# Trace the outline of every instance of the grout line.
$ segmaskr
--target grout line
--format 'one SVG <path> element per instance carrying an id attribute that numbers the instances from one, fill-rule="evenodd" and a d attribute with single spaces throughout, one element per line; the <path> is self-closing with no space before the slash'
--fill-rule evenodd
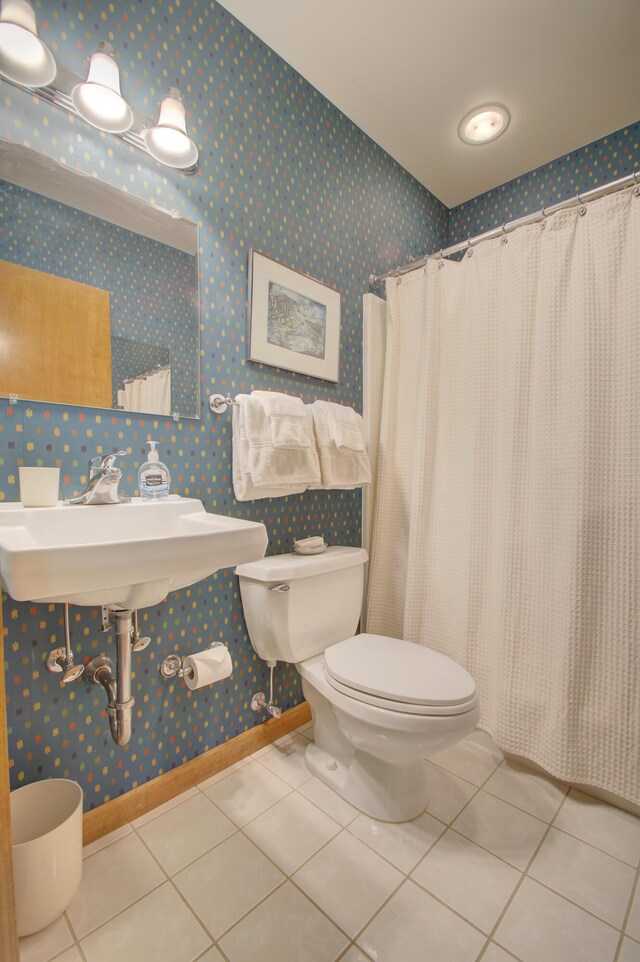
<path id="1" fill-rule="evenodd" d="M 632 887 L 628 905 L 625 914 L 623 922 L 616 952 L 615 959 L 618 960 L 621 954 L 625 937 L 632 938 L 626 935 L 626 930 L 632 910 L 636 893 L 640 896 L 640 865 L 636 871 L 636 880 Z M 631 941 L 635 944 L 635 939 Z"/>

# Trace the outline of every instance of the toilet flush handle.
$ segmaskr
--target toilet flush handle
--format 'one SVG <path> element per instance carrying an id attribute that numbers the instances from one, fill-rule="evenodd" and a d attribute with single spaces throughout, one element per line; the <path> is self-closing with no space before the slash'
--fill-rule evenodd
<path id="1" fill-rule="evenodd" d="M 285 583 L 278 583 L 280 584 L 269 585 L 269 590 L 277 592 L 288 592 L 290 589 L 290 585 Z"/>

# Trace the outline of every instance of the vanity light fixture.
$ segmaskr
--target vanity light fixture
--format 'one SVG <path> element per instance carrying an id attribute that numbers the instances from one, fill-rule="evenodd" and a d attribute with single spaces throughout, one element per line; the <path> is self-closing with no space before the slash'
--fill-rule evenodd
<path id="1" fill-rule="evenodd" d="M 72 103 L 79 115 L 90 124 L 104 131 L 118 134 L 122 134 L 131 128 L 133 121 L 132 110 L 121 95 L 119 69 L 115 59 L 113 47 L 109 43 L 101 42 L 96 51 L 91 57 L 86 81 L 75 86 L 71 93 Z"/>
<path id="2" fill-rule="evenodd" d="M 171 87 L 168 94 L 162 101 L 160 105 L 158 121 L 156 126 L 142 130 L 142 137 L 150 155 L 163 164 L 180 169 L 191 168 L 198 162 L 198 149 L 187 134 L 185 110 L 180 91 L 175 87 Z"/>
<path id="3" fill-rule="evenodd" d="M 496 104 L 487 104 L 475 108 L 464 116 L 459 126 L 458 131 L 460 138 L 466 143 L 472 145 L 481 145 L 496 139 L 507 129 L 510 119 L 509 113 L 504 106 Z"/>
<path id="4" fill-rule="evenodd" d="M 38 36 L 35 12 L 29 0 L 0 0 L 0 74 L 9 80 L 29 88 L 37 88 L 51 84 L 56 75 L 56 64 L 54 58 L 46 44 Z"/>

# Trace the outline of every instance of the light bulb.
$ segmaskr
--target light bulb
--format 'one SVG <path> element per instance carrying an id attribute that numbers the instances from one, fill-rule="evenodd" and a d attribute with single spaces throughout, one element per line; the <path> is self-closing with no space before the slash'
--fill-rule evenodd
<path id="1" fill-rule="evenodd" d="M 476 108 L 465 116 L 459 126 L 459 135 L 464 142 L 473 145 L 483 144 L 495 139 L 506 130 L 510 119 L 508 111 L 500 105 L 486 105 Z"/>
<path id="2" fill-rule="evenodd" d="M 180 169 L 193 168 L 198 161 L 198 150 L 195 143 L 187 136 L 185 110 L 179 90 L 173 86 L 161 103 L 157 125 L 142 131 L 142 135 L 149 154 L 163 164 Z"/>
<path id="3" fill-rule="evenodd" d="M 101 42 L 97 50 L 91 57 L 86 81 L 74 87 L 71 94 L 73 105 L 80 116 L 90 124 L 104 131 L 114 133 L 125 133 L 133 124 L 133 114 L 129 106 L 121 95 L 119 71 L 114 55 L 113 47 L 107 43 Z"/>
<path id="4" fill-rule="evenodd" d="M 35 13 L 28 0 L 2 0 L 0 8 L 0 73 L 13 82 L 29 87 L 42 87 L 51 84 L 56 75 L 56 65 L 52 54 L 44 42 L 38 37 Z"/>

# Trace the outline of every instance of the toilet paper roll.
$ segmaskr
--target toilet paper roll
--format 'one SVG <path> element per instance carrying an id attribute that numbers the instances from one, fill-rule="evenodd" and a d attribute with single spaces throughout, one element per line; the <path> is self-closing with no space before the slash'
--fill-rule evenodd
<path id="1" fill-rule="evenodd" d="M 211 684 L 229 677 L 234 669 L 228 648 L 221 644 L 201 652 L 187 656 L 184 660 L 184 677 L 187 687 L 192 690 Z"/>

